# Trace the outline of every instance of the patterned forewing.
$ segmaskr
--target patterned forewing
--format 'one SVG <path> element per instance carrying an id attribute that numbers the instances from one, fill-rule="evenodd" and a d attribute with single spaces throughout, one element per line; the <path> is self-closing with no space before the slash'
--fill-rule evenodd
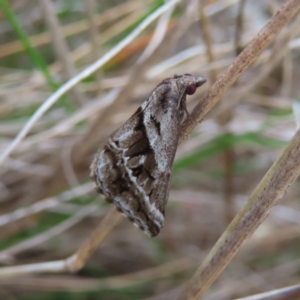
<path id="1" fill-rule="evenodd" d="M 171 174 L 171 170 L 178 140 L 178 136 L 172 132 L 172 126 L 178 126 L 178 116 L 174 117 L 172 122 L 171 116 L 164 115 L 165 120 L 161 120 L 159 115 L 154 117 L 151 113 L 153 109 L 149 104 L 145 109 L 139 108 L 135 114 L 117 131 L 112 135 L 109 141 L 103 149 L 96 157 L 92 168 L 94 177 L 100 192 L 106 196 L 108 201 L 113 202 L 126 216 L 143 230 L 152 236 L 157 235 L 163 226 L 165 206 L 168 198 Z M 157 140 L 153 140 L 154 131 L 160 131 Z M 174 143 L 175 151 L 170 150 L 170 143 Z M 169 108 L 173 114 L 178 114 L 177 109 L 173 109 Z M 159 152 L 152 150 L 158 147 Z M 170 118 L 169 122 L 165 121 Z M 178 128 L 174 131 L 177 132 Z"/>

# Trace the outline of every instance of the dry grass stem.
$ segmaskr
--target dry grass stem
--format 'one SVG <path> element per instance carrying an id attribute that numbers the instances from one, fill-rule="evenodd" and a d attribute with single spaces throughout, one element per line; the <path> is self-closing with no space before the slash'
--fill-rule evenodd
<path id="1" fill-rule="evenodd" d="M 74 114 L 68 118 L 67 117 L 57 124 L 51 128 L 40 133 L 31 136 L 26 139 L 15 152 L 19 152 L 28 151 L 28 149 L 32 149 L 38 143 L 40 143 L 64 134 L 75 126 L 79 122 L 86 120 L 93 117 L 98 114 L 104 109 L 111 104 L 119 93 L 119 89 L 114 89 L 109 92 L 99 101 L 98 100 L 92 101 Z"/>
<path id="2" fill-rule="evenodd" d="M 48 0 L 41 0 L 40 3 L 41 10 L 43 14 L 53 42 L 53 45 L 57 58 L 61 63 L 63 67 L 63 71 L 65 75 L 65 79 L 67 80 L 71 78 L 77 74 L 75 67 L 69 58 L 69 52 L 67 44 L 61 32 L 61 28 L 58 20 L 56 16 L 54 11 L 52 2 Z M 80 91 L 78 86 L 73 86 L 72 93 L 77 104 L 78 105 L 84 105 L 84 97 Z"/>
<path id="3" fill-rule="evenodd" d="M 207 59 L 209 63 L 213 63 L 215 60 L 213 51 L 212 46 L 212 41 L 211 32 L 209 24 L 209 20 L 206 14 L 204 9 L 205 3 L 207 1 L 200 0 L 200 20 L 199 18 L 200 23 L 200 27 L 203 35 L 203 39 L 205 44 L 206 50 Z M 217 77 L 217 72 L 215 68 L 211 68 L 210 71 L 210 80 L 213 84 L 216 81 Z"/>
<path id="4" fill-rule="evenodd" d="M 137 62 L 137 64 L 143 63 L 143 62 L 147 60 L 148 56 L 149 58 L 155 50 L 162 42 L 166 34 L 168 28 L 168 24 L 175 8 L 173 5 L 171 8 L 160 17 L 157 23 L 153 36 L 151 40 L 139 58 Z"/>
<path id="5" fill-rule="evenodd" d="M 284 97 L 289 97 L 291 93 L 292 89 L 293 73 L 293 69 L 292 54 L 289 52 L 288 52 L 285 57 L 283 63 L 283 82 L 281 90 L 281 96 Z"/>
<path id="6" fill-rule="evenodd" d="M 190 116 L 184 123 L 182 127 L 182 133 L 180 142 L 187 137 L 190 132 L 195 128 L 199 122 L 201 122 L 207 113 L 215 105 L 228 89 L 237 79 L 259 55 L 274 39 L 287 22 L 298 12 L 300 3 L 295 0 L 287 2 L 277 13 L 264 27 L 257 35 L 247 46 L 243 51 L 234 61 L 229 67 L 218 79 L 213 85 L 205 96 L 201 101 L 194 109 Z"/>
<path id="7" fill-rule="evenodd" d="M 238 15 L 236 22 L 235 39 L 235 51 L 237 56 L 239 55 L 243 48 L 241 43 L 241 39 L 243 31 L 244 23 L 244 9 L 246 2 L 246 0 L 241 0 L 239 4 Z"/>
<path id="8" fill-rule="evenodd" d="M 62 233 L 78 223 L 84 218 L 97 210 L 97 205 L 90 205 L 85 207 L 76 213 L 71 217 L 65 221 L 33 237 L 28 239 L 25 241 L 15 245 L 0 252 L 0 261 L 11 261 L 15 255 L 21 252 L 25 251 L 38 245 L 43 243 L 53 237 Z"/>
<path id="9" fill-rule="evenodd" d="M 90 182 L 89 183 L 78 186 L 57 196 L 44 199 L 37 202 L 28 207 L 15 210 L 11 213 L 4 214 L 0 216 L 0 227 L 16 221 L 29 216 L 57 206 L 64 202 L 68 201 L 74 198 L 86 195 L 94 190 L 94 184 Z"/>
<path id="10" fill-rule="evenodd" d="M 252 296 L 234 299 L 237 300 L 288 300 L 299 299 L 300 297 L 300 285 L 293 285 L 295 286 L 291 286 L 279 289 L 275 289 L 271 291 L 254 295 Z"/>
<path id="11" fill-rule="evenodd" d="M 88 19 L 89 23 L 89 31 L 92 48 L 93 61 L 96 61 L 99 56 L 101 51 L 100 44 L 97 39 L 98 33 L 97 23 L 96 16 L 97 8 L 97 4 L 95 0 L 87 0 L 85 5 Z M 95 72 L 95 76 L 99 94 L 102 89 L 102 74 L 100 69 Z"/>
<path id="12" fill-rule="evenodd" d="M 169 263 L 163 264 L 157 267 L 150 268 L 145 270 L 133 273 L 109 277 L 102 279 L 89 279 L 71 278 L 66 276 L 46 277 L 46 276 L 42 278 L 29 276 L 23 277 L 16 281 L 14 277 L 14 283 L 11 278 L 2 278 L 0 282 L 0 287 L 24 287 L 39 291 L 53 291 L 53 289 L 57 291 L 67 291 L 80 292 L 105 289 L 120 289 L 147 282 L 177 274 L 177 273 L 184 272 L 192 266 L 192 261 L 186 258 L 182 258 Z"/>

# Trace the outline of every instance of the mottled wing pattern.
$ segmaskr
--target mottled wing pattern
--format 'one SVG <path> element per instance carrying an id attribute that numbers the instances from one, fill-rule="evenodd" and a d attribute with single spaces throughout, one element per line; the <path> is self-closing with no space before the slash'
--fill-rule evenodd
<path id="1" fill-rule="evenodd" d="M 106 196 L 108 201 L 113 203 L 132 221 L 144 231 L 152 236 L 157 235 L 163 226 L 164 220 L 165 207 L 168 199 L 172 167 L 179 137 L 179 128 L 182 116 L 181 110 L 178 106 L 179 99 L 170 91 L 170 87 L 163 82 L 126 123 L 110 137 L 109 141 L 96 156 L 91 168 L 92 174 L 100 192 Z"/>

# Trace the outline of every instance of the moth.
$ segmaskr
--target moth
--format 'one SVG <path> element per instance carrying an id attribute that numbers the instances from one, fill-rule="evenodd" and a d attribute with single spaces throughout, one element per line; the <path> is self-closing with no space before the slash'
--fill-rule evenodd
<path id="1" fill-rule="evenodd" d="M 149 97 L 125 123 L 125 124 L 113 133 L 104 147 L 95 156 L 91 166 L 91 176 L 95 181 L 98 192 L 104 194 L 108 201 L 112 203 L 137 226 L 151 236 L 158 235 L 164 223 L 165 208 L 168 200 L 172 168 L 180 134 L 180 126 L 185 114 L 189 115 L 186 106 L 186 94 L 191 95 L 195 93 L 197 88 L 206 82 L 206 79 L 187 74 L 163 80 L 154 90 Z"/>

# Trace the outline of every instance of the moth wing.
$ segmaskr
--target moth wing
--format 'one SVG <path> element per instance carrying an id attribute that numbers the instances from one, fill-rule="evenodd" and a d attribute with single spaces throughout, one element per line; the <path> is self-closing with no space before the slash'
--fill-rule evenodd
<path id="1" fill-rule="evenodd" d="M 157 235 L 163 226 L 164 220 L 164 214 L 169 194 L 171 174 L 174 158 L 177 147 L 180 122 L 180 116 L 179 111 L 176 105 L 172 105 L 160 112 L 157 101 L 159 100 L 148 99 L 148 104 L 139 108 L 133 116 L 118 130 L 112 135 L 109 141 L 104 147 L 96 156 L 92 165 L 92 175 L 99 189 L 107 198 L 107 200 L 113 203 L 132 221 L 141 229 L 152 236 Z"/>

